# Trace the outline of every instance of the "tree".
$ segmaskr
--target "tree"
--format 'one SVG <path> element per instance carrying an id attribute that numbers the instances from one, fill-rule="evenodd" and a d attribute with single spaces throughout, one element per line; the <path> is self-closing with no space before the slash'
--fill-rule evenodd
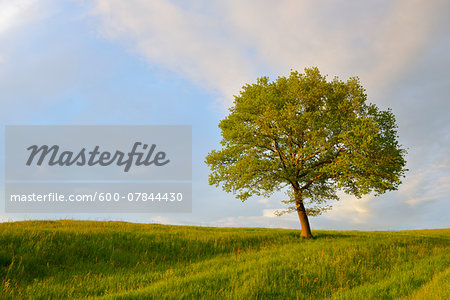
<path id="1" fill-rule="evenodd" d="M 350 78 L 347 82 L 340 81 L 337 77 L 328 82 L 317 68 L 306 68 L 304 75 L 292 70 L 290 77 L 279 77 L 276 81 L 270 82 L 268 77 L 259 78 L 256 83 L 245 85 L 239 95 L 235 96 L 234 103 L 228 116 L 219 123 L 222 134 L 222 150 L 212 150 L 205 159 L 211 170 L 208 183 L 218 186 L 222 184 L 224 191 L 232 192 L 243 201 L 254 195 L 269 197 L 274 191 L 288 188 L 289 200 L 282 201 L 290 206 L 283 212 L 297 211 L 301 225 L 301 236 L 305 238 L 312 237 L 307 215 L 317 215 L 330 208 L 326 203 L 330 200 L 338 200 L 337 192 L 341 191 L 359 197 L 372 192 L 378 195 L 388 191 L 397 189 L 405 172 L 405 150 L 399 145 L 394 114 L 389 109 L 385 111 L 379 110 L 374 104 L 366 103 L 367 96 L 357 77 Z"/>

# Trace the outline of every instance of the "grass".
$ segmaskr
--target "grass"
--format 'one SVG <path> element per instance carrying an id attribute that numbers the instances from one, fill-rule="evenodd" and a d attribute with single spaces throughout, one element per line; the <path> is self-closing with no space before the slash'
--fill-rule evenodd
<path id="1" fill-rule="evenodd" d="M 450 230 L 433 230 L 386 232 L 330 231 L 315 231 L 315 240 L 301 240 L 297 230 L 192 227 L 139 224 L 120 222 L 63 221 L 34 221 L 7 223 L 0 223 L 0 298 L 60 299 L 65 298 L 134 299 L 194 299 L 198 298 L 217 299 L 268 299 L 450 299 L 450 259 L 449 254 Z"/>

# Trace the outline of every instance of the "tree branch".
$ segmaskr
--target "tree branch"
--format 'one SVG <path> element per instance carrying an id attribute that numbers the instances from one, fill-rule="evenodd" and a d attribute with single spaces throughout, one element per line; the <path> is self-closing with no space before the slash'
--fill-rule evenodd
<path id="1" fill-rule="evenodd" d="M 281 152 L 278 148 L 278 144 L 276 139 L 274 139 L 274 146 L 277 153 L 283 166 L 283 169 L 286 170 L 287 170 L 286 164 L 285 164 L 283 156 Z"/>

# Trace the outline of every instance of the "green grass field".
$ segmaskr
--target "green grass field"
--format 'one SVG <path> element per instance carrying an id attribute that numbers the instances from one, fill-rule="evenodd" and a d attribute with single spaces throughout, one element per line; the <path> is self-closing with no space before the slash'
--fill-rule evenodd
<path id="1" fill-rule="evenodd" d="M 7 223 L 0 223 L 0 298 L 52 298 L 161 299 L 165 298 L 182 299 L 206 298 L 259 299 L 279 298 L 286 299 L 450 299 L 450 254 L 450 230 L 432 230 L 387 232 L 315 231 L 316 240 L 301 240 L 297 230 L 192 227 L 155 225 L 114 222 L 64 221 L 34 221 Z"/>

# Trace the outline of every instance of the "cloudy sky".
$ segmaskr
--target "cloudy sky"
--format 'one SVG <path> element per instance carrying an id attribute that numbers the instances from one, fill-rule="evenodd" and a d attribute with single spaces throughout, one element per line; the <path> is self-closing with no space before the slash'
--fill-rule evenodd
<path id="1" fill-rule="evenodd" d="M 331 78 L 335 76 L 345 79 L 358 75 L 367 92 L 369 101 L 384 109 L 390 107 L 396 115 L 399 127 L 400 142 L 408 149 L 408 172 L 401 189 L 376 198 L 369 195 L 359 199 L 343 195 L 332 211 L 311 219 L 312 229 L 404 229 L 449 227 L 450 195 L 450 54 L 450 2 L 437 0 L 359 1 L 261 1 L 99 0 L 95 1 L 17 0 L 0 0 L 0 125 L 58 125 L 87 124 L 122 125 L 129 124 L 150 125 L 185 124 L 193 126 L 193 210 L 191 214 L 144 215 L 68 214 L 61 215 L 25 214 L 6 214 L 2 205 L 0 209 L 0 220 L 62 218 L 112 220 L 222 226 L 254 226 L 300 228 L 296 215 L 275 217 L 272 212 L 281 208 L 282 194 L 276 194 L 269 199 L 253 198 L 243 203 L 218 189 L 207 185 L 208 169 L 202 160 L 209 151 L 219 147 L 220 135 L 217 125 L 232 104 L 233 98 L 244 84 L 253 82 L 260 76 L 278 77 L 289 74 L 291 69 L 302 70 L 306 67 L 316 66 Z M 4 131 L 2 129 L 0 147 L 4 150 Z M 4 169 L 4 153 L 1 152 L 0 168 Z"/>

